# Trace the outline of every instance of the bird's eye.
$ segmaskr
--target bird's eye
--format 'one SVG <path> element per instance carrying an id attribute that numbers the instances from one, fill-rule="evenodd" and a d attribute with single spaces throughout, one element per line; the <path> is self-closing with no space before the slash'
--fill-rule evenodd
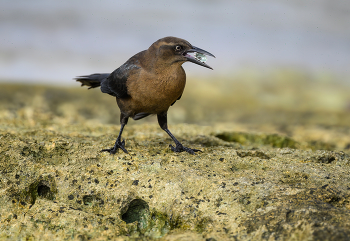
<path id="1" fill-rule="evenodd" d="M 178 45 L 176 46 L 175 47 L 175 51 L 179 51 L 182 50 L 182 46 Z"/>

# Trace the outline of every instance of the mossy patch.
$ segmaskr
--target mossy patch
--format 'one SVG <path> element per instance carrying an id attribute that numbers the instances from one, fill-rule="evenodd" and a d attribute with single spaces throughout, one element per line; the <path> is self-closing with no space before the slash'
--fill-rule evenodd
<path id="1" fill-rule="evenodd" d="M 221 133 L 215 135 L 215 136 L 225 141 L 231 142 L 235 142 L 239 143 L 243 145 L 268 146 L 269 146 L 277 148 L 285 148 L 287 147 L 296 149 L 299 145 L 300 144 L 291 138 L 285 136 L 281 136 L 276 134 L 263 134 L 265 133 L 257 134 L 250 133 L 234 132 L 223 132 Z"/>
<path id="2" fill-rule="evenodd" d="M 283 148 L 301 149 L 324 150 L 335 150 L 336 146 L 333 144 L 315 140 L 311 141 L 298 142 L 291 138 L 290 137 L 277 134 L 255 133 L 233 132 L 222 132 L 215 135 L 218 138 L 228 142 L 232 142 L 242 144 L 240 145 L 256 148 L 264 147 Z M 258 151 L 252 155 L 258 156 Z"/>

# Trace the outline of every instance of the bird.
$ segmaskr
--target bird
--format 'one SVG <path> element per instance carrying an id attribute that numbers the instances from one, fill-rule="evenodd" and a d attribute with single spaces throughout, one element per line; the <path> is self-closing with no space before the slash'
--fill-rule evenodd
<path id="1" fill-rule="evenodd" d="M 129 59 L 122 65 L 111 73 L 99 73 L 79 76 L 73 79 L 81 83 L 81 86 L 88 86 L 88 89 L 99 87 L 101 91 L 115 97 L 118 106 L 120 110 L 120 131 L 113 147 L 101 150 L 101 152 L 108 152 L 113 155 L 120 149 L 126 153 L 128 153 L 125 147 L 125 140 L 122 141 L 122 133 L 130 118 L 137 120 L 144 118 L 150 115 L 157 115 L 158 123 L 161 129 L 164 130 L 175 143 L 175 146 L 169 145 L 172 151 L 177 152 L 186 152 L 194 154 L 200 150 L 183 146 L 168 129 L 167 118 L 168 108 L 181 98 L 186 84 L 186 74 L 182 66 L 182 64 L 188 61 L 210 69 L 213 69 L 205 63 L 206 56 L 216 57 L 214 55 L 200 48 L 194 46 L 184 39 L 169 36 L 160 39 L 155 42 L 147 49 L 136 54 Z"/>

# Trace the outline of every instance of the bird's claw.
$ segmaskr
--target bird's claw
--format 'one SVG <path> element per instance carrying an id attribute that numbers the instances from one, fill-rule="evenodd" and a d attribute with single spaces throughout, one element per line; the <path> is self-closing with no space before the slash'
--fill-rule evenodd
<path id="1" fill-rule="evenodd" d="M 120 139 L 119 141 L 117 140 L 113 148 L 105 149 L 101 150 L 101 152 L 109 152 L 111 154 L 115 154 L 119 148 L 125 152 L 127 155 L 128 153 L 128 152 L 125 148 L 125 141 L 124 139 L 121 143 Z"/>
<path id="2" fill-rule="evenodd" d="M 168 146 L 170 147 L 172 151 L 177 152 L 181 152 L 185 151 L 193 155 L 195 155 L 195 152 L 201 152 L 201 150 L 188 148 L 189 147 L 185 147 L 180 143 L 176 144 L 176 147 L 175 147 L 171 145 Z"/>

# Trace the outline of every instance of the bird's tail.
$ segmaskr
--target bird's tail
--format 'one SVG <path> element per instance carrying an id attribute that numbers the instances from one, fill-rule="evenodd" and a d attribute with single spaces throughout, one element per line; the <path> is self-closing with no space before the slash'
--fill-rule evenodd
<path id="1" fill-rule="evenodd" d="M 76 81 L 81 82 L 81 86 L 89 86 L 88 90 L 89 89 L 99 87 L 104 80 L 108 78 L 107 77 L 111 74 L 104 73 L 106 74 L 94 74 L 82 76 L 79 76 L 75 78 Z"/>

